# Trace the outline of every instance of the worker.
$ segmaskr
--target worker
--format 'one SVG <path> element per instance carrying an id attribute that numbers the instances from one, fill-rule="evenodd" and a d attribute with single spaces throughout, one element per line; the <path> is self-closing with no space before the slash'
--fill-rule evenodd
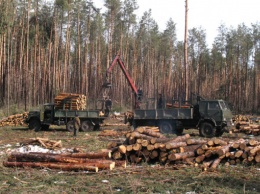
<path id="1" fill-rule="evenodd" d="M 78 130 L 79 132 L 80 124 L 80 120 L 77 112 L 76 114 L 73 121 L 74 131 L 74 137 L 76 137 Z"/>
<path id="2" fill-rule="evenodd" d="M 108 116 L 109 116 L 110 111 L 111 111 L 112 104 L 112 100 L 110 98 L 106 98 L 105 103 L 105 115 Z"/>
<path id="3" fill-rule="evenodd" d="M 160 109 L 164 106 L 163 105 L 162 94 L 159 94 L 158 103 L 158 104 L 157 108 Z"/>
<path id="4" fill-rule="evenodd" d="M 137 92 L 137 99 L 138 101 L 142 101 L 143 93 L 142 89 L 140 86 Z"/>

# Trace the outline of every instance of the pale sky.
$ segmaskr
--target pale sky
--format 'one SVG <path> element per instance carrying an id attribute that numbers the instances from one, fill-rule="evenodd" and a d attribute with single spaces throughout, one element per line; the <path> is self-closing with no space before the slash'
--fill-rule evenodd
<path id="1" fill-rule="evenodd" d="M 229 28 L 231 27 L 236 28 L 240 24 L 244 23 L 247 27 L 251 27 L 252 22 L 254 24 L 260 21 L 260 0 L 188 0 L 189 11 L 188 14 L 188 30 L 194 27 L 198 28 L 200 27 L 205 30 L 207 38 L 207 42 L 210 47 L 218 33 L 217 29 L 221 24 L 225 24 Z M 169 19 L 172 18 L 173 22 L 176 23 L 177 37 L 178 40 L 183 40 L 184 34 L 185 10 L 185 0 L 136 0 L 139 8 L 136 12 L 139 21 L 145 11 L 152 10 L 152 17 L 157 23 L 161 32 L 166 29 L 166 24 Z M 95 0 L 94 3 L 97 7 L 102 7 L 104 3 L 104 0 Z M 106 8 L 101 8 L 103 12 Z"/>

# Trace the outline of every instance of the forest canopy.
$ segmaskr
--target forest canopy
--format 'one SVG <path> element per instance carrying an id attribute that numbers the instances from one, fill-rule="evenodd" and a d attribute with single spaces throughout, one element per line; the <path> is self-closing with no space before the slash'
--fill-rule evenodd
<path id="1" fill-rule="evenodd" d="M 250 27 L 242 23 L 235 28 L 229 28 L 223 24 L 219 26 L 218 33 L 210 49 L 206 42 L 206 30 L 199 28 L 192 28 L 188 30 L 188 58 L 187 65 L 184 65 L 184 43 L 176 38 L 176 24 L 173 19 L 169 18 L 165 29 L 161 32 L 156 21 L 152 18 L 152 10 L 144 12 L 139 21 L 134 13 L 138 8 L 137 0 L 105 0 L 104 7 L 105 11 L 101 13 L 101 9 L 95 6 L 92 0 L 58 0 L 54 1 L 36 0 L 0 0 L 0 107 L 12 104 L 22 107 L 26 110 L 47 102 L 53 102 L 55 96 L 62 92 L 75 93 L 80 93 L 88 96 L 88 105 L 92 104 L 96 99 L 102 98 L 102 84 L 105 79 L 105 74 L 115 55 L 119 53 L 128 71 L 137 86 L 142 86 L 145 98 L 154 98 L 161 92 L 166 100 L 191 98 L 194 93 L 209 99 L 221 98 L 231 103 L 236 112 L 260 113 L 260 22 L 252 23 Z M 112 86 L 110 96 L 121 107 L 131 108 L 133 93 L 120 68 L 115 67 L 111 74 Z M 186 85 L 184 81 L 184 74 L 188 75 Z"/>

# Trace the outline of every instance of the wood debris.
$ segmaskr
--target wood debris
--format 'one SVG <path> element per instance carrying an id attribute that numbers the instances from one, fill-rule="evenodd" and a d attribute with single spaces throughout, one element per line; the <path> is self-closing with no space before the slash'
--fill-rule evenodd
<path id="1" fill-rule="evenodd" d="M 61 140 L 57 141 L 53 140 L 49 140 L 48 138 L 42 138 L 38 137 L 36 138 L 35 138 L 23 141 L 24 142 L 20 142 L 21 145 L 38 145 L 47 149 L 55 150 L 56 149 L 60 149 L 62 147 L 62 143 Z"/>
<path id="2" fill-rule="evenodd" d="M 24 121 L 28 116 L 28 112 L 25 112 L 21 114 L 16 114 L 8 116 L 8 117 L 1 120 L 0 121 L 0 127 L 9 126 L 27 126 L 27 123 L 26 125 Z"/>

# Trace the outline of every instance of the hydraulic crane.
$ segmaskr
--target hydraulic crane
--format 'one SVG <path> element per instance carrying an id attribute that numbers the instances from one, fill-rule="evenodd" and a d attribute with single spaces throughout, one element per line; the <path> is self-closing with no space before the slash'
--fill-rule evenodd
<path id="1" fill-rule="evenodd" d="M 142 100 L 142 96 L 143 94 L 141 88 L 137 89 L 136 85 L 135 85 L 133 80 L 126 69 L 124 63 L 120 57 L 120 54 L 117 54 L 114 59 L 112 63 L 108 69 L 107 68 L 106 75 L 106 81 L 104 85 L 103 83 L 103 87 L 107 88 L 111 88 L 112 84 L 109 81 L 109 75 L 112 71 L 113 67 L 118 63 L 129 84 L 135 95 L 135 108 L 138 109 L 140 108 L 140 104 Z"/>

